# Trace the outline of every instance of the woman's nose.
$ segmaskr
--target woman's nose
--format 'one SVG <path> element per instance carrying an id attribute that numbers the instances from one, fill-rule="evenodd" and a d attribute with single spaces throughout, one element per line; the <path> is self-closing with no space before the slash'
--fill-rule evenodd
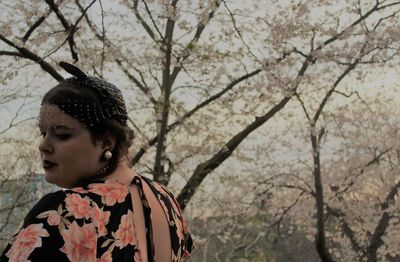
<path id="1" fill-rule="evenodd" d="M 48 136 L 49 135 L 45 135 L 40 142 L 39 147 L 39 151 L 43 153 L 50 154 L 53 152 L 53 148 L 50 141 L 48 140 L 50 140 Z"/>

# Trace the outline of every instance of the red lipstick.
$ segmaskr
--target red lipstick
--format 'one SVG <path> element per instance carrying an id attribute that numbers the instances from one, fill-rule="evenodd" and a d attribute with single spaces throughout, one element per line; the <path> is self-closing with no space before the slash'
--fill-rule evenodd
<path id="1" fill-rule="evenodd" d="M 53 167 L 57 165 L 57 164 L 48 160 L 43 160 L 43 164 L 42 165 L 45 170 L 51 169 Z"/>

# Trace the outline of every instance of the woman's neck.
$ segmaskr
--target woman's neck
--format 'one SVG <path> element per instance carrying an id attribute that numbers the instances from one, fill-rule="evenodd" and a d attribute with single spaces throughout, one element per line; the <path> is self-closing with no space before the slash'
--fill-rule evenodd
<path id="1" fill-rule="evenodd" d="M 112 173 L 103 178 L 109 180 L 107 179 L 117 180 L 122 183 L 127 184 L 128 184 L 132 181 L 135 176 L 137 176 L 136 172 L 129 167 L 126 161 L 121 161 L 116 168 Z"/>

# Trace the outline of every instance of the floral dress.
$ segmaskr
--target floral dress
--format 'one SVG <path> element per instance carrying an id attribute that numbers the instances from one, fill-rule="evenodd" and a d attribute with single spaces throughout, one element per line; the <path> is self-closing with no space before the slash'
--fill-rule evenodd
<path id="1" fill-rule="evenodd" d="M 130 187 L 133 183 L 137 188 L 141 199 L 146 229 L 147 249 L 148 261 L 155 261 L 152 229 L 151 212 L 143 187 L 143 183 L 147 183 L 160 203 L 168 221 L 171 244 L 171 261 L 180 261 L 192 251 L 192 240 L 178 204 L 172 194 L 164 187 L 144 177 L 136 176 L 130 185 L 123 184 L 115 180 L 94 180 L 79 187 L 68 190 L 61 190 L 44 196 L 30 211 L 1 256 L 1 261 L 83 261 L 87 262 L 126 261 L 140 261 L 133 223 L 133 213 L 136 209 L 132 204 Z M 164 259 L 157 259 L 158 262 Z"/>

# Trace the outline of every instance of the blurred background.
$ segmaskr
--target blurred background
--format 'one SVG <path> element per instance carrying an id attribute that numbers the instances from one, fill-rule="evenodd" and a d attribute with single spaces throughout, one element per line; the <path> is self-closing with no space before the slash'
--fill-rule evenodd
<path id="1" fill-rule="evenodd" d="M 398 200 L 400 161 L 400 97 L 399 92 L 400 2 L 393 0 L 251 0 L 245 1 L 227 0 L 0 0 L 0 252 L 29 209 L 45 194 L 59 189 L 44 181 L 37 147 L 40 139 L 36 121 L 42 95 L 68 75 L 57 65 L 61 61 L 73 62 L 90 75 L 102 77 L 118 86 L 123 92 L 129 112 L 129 124 L 137 133 L 130 151 L 133 168 L 139 173 L 168 186 L 174 193 L 183 209 L 197 247 L 188 261 L 400 261 L 400 205 Z"/>

